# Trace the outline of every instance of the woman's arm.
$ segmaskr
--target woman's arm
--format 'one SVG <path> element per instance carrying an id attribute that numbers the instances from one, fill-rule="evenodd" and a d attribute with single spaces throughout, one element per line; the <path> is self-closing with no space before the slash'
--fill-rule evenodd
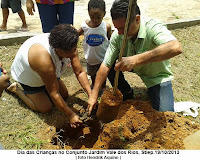
<path id="1" fill-rule="evenodd" d="M 76 52 L 74 56 L 70 58 L 71 60 L 72 67 L 75 74 L 78 80 L 82 87 L 87 93 L 90 97 L 91 93 L 91 90 L 89 82 L 87 77 L 87 73 L 85 71 L 82 67 L 78 56 L 78 52 L 76 49 Z"/>
<path id="2" fill-rule="evenodd" d="M 81 28 L 78 30 L 79 36 L 83 34 L 84 32 L 82 28 Z"/>
<path id="3" fill-rule="evenodd" d="M 56 72 L 55 67 L 51 58 L 51 57 L 47 51 L 44 47 L 38 44 L 34 44 L 29 50 L 29 54 L 28 57 L 29 63 L 32 69 L 38 73 L 43 81 L 47 90 L 49 94 L 49 95 L 56 106 L 57 107 L 62 111 L 63 111 L 68 118 L 69 118 L 71 126 L 73 127 L 80 126 L 78 125 L 82 122 L 78 119 L 78 117 L 67 105 L 63 99 L 59 92 L 59 86 L 57 78 L 55 72 Z"/>

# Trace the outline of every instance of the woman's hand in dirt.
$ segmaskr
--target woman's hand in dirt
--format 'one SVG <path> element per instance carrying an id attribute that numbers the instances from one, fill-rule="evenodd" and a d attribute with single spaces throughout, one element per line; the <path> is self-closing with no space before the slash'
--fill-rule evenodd
<path id="1" fill-rule="evenodd" d="M 96 107 L 98 103 L 95 97 L 94 99 L 91 95 L 88 100 L 88 109 L 87 107 L 88 112 L 88 116 L 90 116 L 93 109 L 94 108 Z"/>
<path id="2" fill-rule="evenodd" d="M 74 113 L 73 112 L 69 119 L 70 123 L 70 125 L 72 128 L 76 128 L 80 126 L 80 124 L 84 123 L 80 120 L 78 115 Z"/>

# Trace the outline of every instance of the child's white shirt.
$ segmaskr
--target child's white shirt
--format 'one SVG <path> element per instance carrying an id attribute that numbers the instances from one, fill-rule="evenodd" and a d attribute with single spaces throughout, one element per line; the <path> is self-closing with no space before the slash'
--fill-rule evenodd
<path id="1" fill-rule="evenodd" d="M 109 41 L 107 35 L 107 29 L 106 22 L 102 21 L 102 22 L 98 27 L 94 28 L 89 27 L 86 23 L 87 22 L 83 22 L 81 25 L 82 30 L 83 28 L 84 34 L 83 47 L 85 55 L 86 62 L 91 65 L 93 65 L 100 64 L 103 60 L 107 49 L 109 44 Z"/>

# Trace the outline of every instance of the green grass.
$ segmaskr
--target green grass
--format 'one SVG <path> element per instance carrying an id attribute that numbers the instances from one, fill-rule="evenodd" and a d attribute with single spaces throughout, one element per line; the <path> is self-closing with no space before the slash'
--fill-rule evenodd
<path id="1" fill-rule="evenodd" d="M 187 101 L 200 102 L 200 73 L 199 75 L 200 69 L 200 50 L 199 52 L 200 44 L 200 39 L 199 35 L 200 31 L 200 27 L 198 26 L 193 26 L 195 27 L 191 27 L 184 29 L 178 29 L 173 31 L 173 33 L 182 44 L 183 49 L 183 53 L 180 55 L 176 57 L 171 59 L 172 67 L 172 68 L 174 75 L 173 88 L 175 96 L 175 101 Z"/>
<path id="2" fill-rule="evenodd" d="M 47 114 L 43 114 L 31 111 L 22 101 L 15 96 L 6 92 L 5 91 L 0 99 L 0 141 L 5 149 L 44 149 L 44 145 L 48 144 L 47 139 L 48 141 L 49 137 L 44 137 L 40 136 L 47 127 L 52 126 L 56 127 L 63 126 L 67 121 L 65 115 L 56 108 L 54 107 L 51 112 Z M 195 102 L 200 103 L 200 64 L 199 66 L 200 58 L 200 26 L 189 27 L 189 28 L 173 30 L 173 33 L 182 44 L 183 48 L 183 53 L 180 55 L 171 59 L 172 69 L 174 75 L 173 86 L 175 101 L 191 101 Z M 67 87 L 68 87 L 70 96 L 68 100 L 66 101 L 70 107 L 79 106 L 87 106 L 87 97 L 82 91 L 80 86 L 78 82 L 75 77 L 71 68 L 69 68 L 62 77 Z M 16 53 L 20 45 L 14 45 L 12 46 L 0 46 L 0 59 L 10 76 L 10 68 Z M 136 91 L 136 96 L 142 99 L 146 99 L 147 95 L 146 92 L 146 88 L 139 77 L 134 74 L 126 73 L 126 77 L 130 84 L 130 85 L 135 87 Z M 79 46 L 80 60 L 85 69 L 86 64 L 85 64 L 82 46 L 80 43 Z M 117 131 L 121 132 L 123 128 L 119 127 Z M 124 138 L 125 137 L 121 137 L 123 142 Z M 197 118 L 199 123 L 199 116 Z M 11 83 L 13 80 L 11 77 Z"/>
<path id="3" fill-rule="evenodd" d="M 9 141 L 9 139 L 13 139 L 12 140 L 13 147 L 17 147 L 19 149 L 34 149 L 32 148 L 36 149 L 40 149 L 42 144 L 46 143 L 46 141 L 42 141 L 37 139 L 34 137 L 33 138 L 33 134 L 35 134 L 35 131 L 31 129 L 31 126 L 28 126 L 28 127 L 24 129 L 22 128 L 19 130 L 12 130 L 14 131 L 9 133 L 9 132 L 5 134 L 1 134 L 0 137 L 0 138 L 4 139 L 3 138 Z M 12 147 L 9 145 L 8 145 L 3 146 L 7 148 Z"/>
<path id="4" fill-rule="evenodd" d="M 174 17 L 177 19 L 180 19 L 179 16 L 175 15 L 177 14 L 173 12 L 172 15 Z"/>

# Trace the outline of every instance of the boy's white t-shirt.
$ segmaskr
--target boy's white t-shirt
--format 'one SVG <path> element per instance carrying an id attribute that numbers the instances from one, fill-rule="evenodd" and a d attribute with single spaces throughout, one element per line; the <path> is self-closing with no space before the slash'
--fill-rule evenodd
<path id="1" fill-rule="evenodd" d="M 86 23 L 87 22 L 83 22 L 81 25 L 81 29 L 82 28 L 84 32 L 84 36 L 83 47 L 85 55 L 86 62 L 90 65 L 95 65 L 99 64 L 103 61 L 107 48 L 109 44 L 109 41 L 107 37 L 107 29 L 106 22 L 102 21 L 102 22 L 98 27 L 94 28 L 89 27 Z"/>

